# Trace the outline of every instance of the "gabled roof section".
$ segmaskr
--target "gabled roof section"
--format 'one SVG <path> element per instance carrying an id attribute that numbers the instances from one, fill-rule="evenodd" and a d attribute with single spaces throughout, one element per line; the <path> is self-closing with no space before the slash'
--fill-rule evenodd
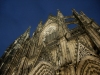
<path id="1" fill-rule="evenodd" d="M 92 56 L 96 56 L 96 55 L 92 49 L 91 51 L 92 47 L 91 49 L 86 46 L 86 44 L 84 44 L 80 41 L 78 39 L 78 49 L 77 62 L 78 62 L 84 57 L 94 55 Z"/>
<path id="2" fill-rule="evenodd" d="M 54 16 L 50 14 L 47 20 L 44 25 L 47 25 L 53 22 L 56 22 L 57 19 L 56 16 Z"/>

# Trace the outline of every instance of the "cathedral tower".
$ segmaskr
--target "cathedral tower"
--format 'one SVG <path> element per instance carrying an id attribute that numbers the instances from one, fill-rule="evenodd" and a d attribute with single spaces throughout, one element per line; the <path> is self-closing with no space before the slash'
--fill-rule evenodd
<path id="1" fill-rule="evenodd" d="M 99 25 L 89 18 L 82 12 L 78 13 L 74 8 L 72 11 L 72 15 L 70 16 L 65 16 L 58 10 L 57 16 L 53 16 L 51 15 L 49 16 L 47 21 L 43 24 L 41 20 L 36 30 L 33 34 L 32 37 L 29 37 L 30 33 L 30 27 L 26 30 L 24 34 L 23 34 L 10 45 L 7 49 L 3 55 L 0 60 L 0 75 L 100 75 L 100 29 Z M 72 29 L 69 29 L 68 26 L 70 25 L 73 24 L 77 25 L 78 26 Z"/>

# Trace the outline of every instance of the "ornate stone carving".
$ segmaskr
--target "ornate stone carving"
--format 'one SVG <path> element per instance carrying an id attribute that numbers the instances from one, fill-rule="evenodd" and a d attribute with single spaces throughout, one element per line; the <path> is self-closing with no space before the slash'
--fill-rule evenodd
<path id="1" fill-rule="evenodd" d="M 43 25 L 41 21 L 38 26 L 36 31 L 33 33 L 32 37 L 29 37 L 29 33 L 30 28 L 28 28 L 24 34 L 23 34 L 9 46 L 0 60 L 0 75 L 100 75 L 100 32 L 100 28 L 94 21 L 89 18 L 82 12 L 80 14 L 74 9 L 72 10 L 73 14 L 70 16 L 64 16 L 58 9 L 58 12 L 57 16 L 49 16 L 47 21 Z M 77 27 L 73 29 L 70 29 L 66 26 L 70 24 L 75 24 L 79 25 Z"/>

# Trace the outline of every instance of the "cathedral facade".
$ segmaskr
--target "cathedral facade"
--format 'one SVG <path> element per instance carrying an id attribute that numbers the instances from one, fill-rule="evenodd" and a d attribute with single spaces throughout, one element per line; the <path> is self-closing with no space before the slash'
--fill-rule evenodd
<path id="1" fill-rule="evenodd" d="M 58 10 L 57 16 L 53 16 L 51 15 L 49 16 L 47 21 L 43 24 L 42 25 L 42 20 L 38 25 L 38 26 L 36 30 L 33 34 L 31 38 L 30 35 L 30 28 L 27 29 L 24 34 L 23 34 L 10 45 L 7 49 L 3 55 L 0 59 L 0 75 L 100 75 L 100 28 L 97 23 L 96 23 L 82 12 L 78 13 L 74 8 L 72 11 L 72 15 L 70 16 L 63 16 L 63 14 Z M 70 25 L 73 24 L 77 25 L 78 26 L 72 29 L 69 29 L 68 26 Z"/>

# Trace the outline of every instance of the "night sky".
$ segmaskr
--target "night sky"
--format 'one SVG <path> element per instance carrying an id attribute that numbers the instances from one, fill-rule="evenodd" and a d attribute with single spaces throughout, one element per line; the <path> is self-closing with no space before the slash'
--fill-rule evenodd
<path id="1" fill-rule="evenodd" d="M 95 19 L 93 20 L 96 21 L 100 26 L 100 0 L 0 0 L 0 56 L 1 56 L 9 45 L 22 34 L 23 34 L 26 29 L 30 26 L 31 26 L 31 36 L 34 31 L 35 31 L 38 24 L 41 20 L 42 20 L 44 24 L 47 19 L 49 15 L 49 14 L 56 15 L 57 13 L 57 9 L 58 9 L 62 12 L 64 16 L 68 16 L 72 14 L 72 10 L 73 8 L 77 10 L 75 11 L 81 12 L 79 11 L 83 11 L 88 17 Z"/>

